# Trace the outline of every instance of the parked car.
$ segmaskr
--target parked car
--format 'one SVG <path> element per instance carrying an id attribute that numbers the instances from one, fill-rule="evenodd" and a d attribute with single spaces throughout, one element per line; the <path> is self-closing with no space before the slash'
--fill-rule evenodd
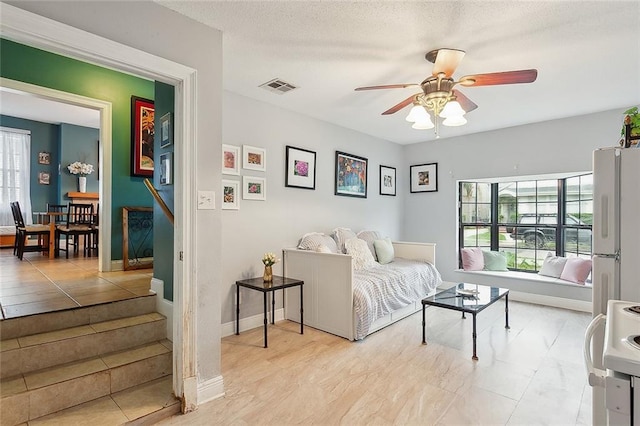
<path id="1" fill-rule="evenodd" d="M 510 232 L 511 238 L 524 241 L 526 247 L 530 247 L 543 248 L 547 245 L 555 242 L 556 236 L 557 214 L 552 213 L 548 214 L 531 214 L 523 214 L 519 217 L 518 224 L 528 226 L 523 226 L 511 227 L 506 230 Z M 580 241 L 581 242 L 591 241 L 592 234 L 592 230 L 587 228 L 565 228 L 565 241 L 572 242 Z M 566 220 L 566 225 L 575 226 L 585 224 L 573 215 L 567 215 Z M 553 225 L 553 227 L 546 227 L 543 225 Z"/>

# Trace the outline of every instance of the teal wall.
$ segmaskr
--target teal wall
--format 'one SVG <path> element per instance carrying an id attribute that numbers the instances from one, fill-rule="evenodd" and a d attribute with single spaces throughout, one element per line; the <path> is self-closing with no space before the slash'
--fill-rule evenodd
<path id="1" fill-rule="evenodd" d="M 87 176 L 87 192 L 99 192 L 99 185 L 97 168 L 98 164 L 99 140 L 99 129 L 78 126 L 62 123 L 60 126 L 59 149 L 60 155 L 60 183 L 59 204 L 67 204 L 70 200 L 67 196 L 67 192 L 78 192 L 78 175 L 74 175 L 69 172 L 67 166 L 76 161 L 94 165 L 94 172 Z"/>
<path id="2" fill-rule="evenodd" d="M 173 243 L 174 231 L 173 226 L 157 203 L 154 204 L 154 277 L 164 281 L 164 299 L 173 300 Z M 154 142 L 154 161 L 155 165 L 160 165 L 160 155 L 164 153 L 173 153 L 175 148 L 174 143 L 161 149 L 161 117 L 169 112 L 173 115 L 174 109 L 174 87 L 157 81 L 155 87 L 155 126 L 156 132 Z M 154 186 L 157 190 L 171 211 L 174 212 L 175 169 L 173 169 L 174 184 L 168 185 L 160 185 L 160 173 L 156 172 L 154 176 Z M 160 261 L 156 259 L 164 259 L 167 261 Z"/>
<path id="3" fill-rule="evenodd" d="M 0 75 L 3 77 L 106 101 L 112 102 L 112 138 L 113 142 L 112 153 L 112 166 L 113 170 L 112 185 L 112 259 L 122 259 L 122 206 L 152 206 L 153 201 L 152 197 L 144 185 L 142 178 L 130 176 L 131 138 L 131 113 L 130 108 L 132 95 L 154 100 L 154 82 L 40 50 L 0 38 Z"/>
<path id="4" fill-rule="evenodd" d="M 29 120 L 10 116 L 0 115 L 0 126 L 19 129 L 28 130 L 31 132 L 30 173 L 30 191 L 32 207 L 32 211 L 46 211 L 46 203 L 49 202 L 55 203 L 57 199 L 58 173 L 58 125 Z M 38 163 L 38 152 L 49 152 L 51 155 L 51 164 L 45 165 Z M 45 185 L 39 184 L 38 176 L 40 172 L 46 172 L 50 173 L 50 185 Z"/>

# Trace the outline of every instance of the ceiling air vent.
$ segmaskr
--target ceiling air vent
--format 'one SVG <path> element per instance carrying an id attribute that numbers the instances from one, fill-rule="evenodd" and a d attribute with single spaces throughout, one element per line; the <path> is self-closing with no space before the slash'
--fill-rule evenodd
<path id="1" fill-rule="evenodd" d="M 286 93 L 297 88 L 298 87 L 277 78 L 258 86 L 275 93 L 282 94 Z"/>

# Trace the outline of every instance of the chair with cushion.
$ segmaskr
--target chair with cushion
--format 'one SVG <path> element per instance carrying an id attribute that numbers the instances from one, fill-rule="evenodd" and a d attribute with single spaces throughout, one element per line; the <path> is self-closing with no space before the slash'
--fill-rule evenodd
<path id="1" fill-rule="evenodd" d="M 66 223 L 61 225 L 57 226 L 55 234 L 56 238 L 55 244 L 56 256 L 59 256 L 59 250 L 65 250 L 67 259 L 69 256 L 69 245 L 73 246 L 74 253 L 78 253 L 79 249 L 80 237 L 83 237 L 83 250 L 85 255 L 91 256 L 91 240 L 94 232 L 93 221 L 93 204 L 84 204 L 68 203 Z M 65 249 L 60 249 L 60 239 L 63 234 L 65 237 Z"/>
<path id="2" fill-rule="evenodd" d="M 47 212 L 61 213 L 61 215 L 57 216 L 56 216 L 52 219 L 55 221 L 56 225 L 62 225 L 66 223 L 66 221 L 67 205 L 61 204 L 51 204 L 47 203 Z"/>
<path id="3" fill-rule="evenodd" d="M 14 251 L 21 261 L 25 252 L 48 252 L 49 248 L 49 227 L 45 225 L 31 225 L 27 226 L 25 223 L 20 206 L 18 202 L 11 202 L 10 204 L 16 228 L 16 241 Z M 28 237 L 37 236 L 37 245 L 31 245 L 27 244 Z"/>

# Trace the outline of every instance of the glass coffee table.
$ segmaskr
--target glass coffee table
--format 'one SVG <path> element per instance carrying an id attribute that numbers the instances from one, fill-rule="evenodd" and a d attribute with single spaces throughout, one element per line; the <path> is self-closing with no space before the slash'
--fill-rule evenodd
<path id="1" fill-rule="evenodd" d="M 509 290 L 503 288 L 473 284 L 464 283 L 460 283 L 452 287 L 422 300 L 422 343 L 426 345 L 426 317 L 425 310 L 427 305 L 439 307 L 462 312 L 462 318 L 465 318 L 465 313 L 470 313 L 473 317 L 473 330 L 472 334 L 473 342 L 473 360 L 478 360 L 476 352 L 476 342 L 477 338 L 476 329 L 476 315 L 483 310 L 504 296 L 505 300 L 505 328 L 509 330 L 508 313 L 508 298 Z"/>

